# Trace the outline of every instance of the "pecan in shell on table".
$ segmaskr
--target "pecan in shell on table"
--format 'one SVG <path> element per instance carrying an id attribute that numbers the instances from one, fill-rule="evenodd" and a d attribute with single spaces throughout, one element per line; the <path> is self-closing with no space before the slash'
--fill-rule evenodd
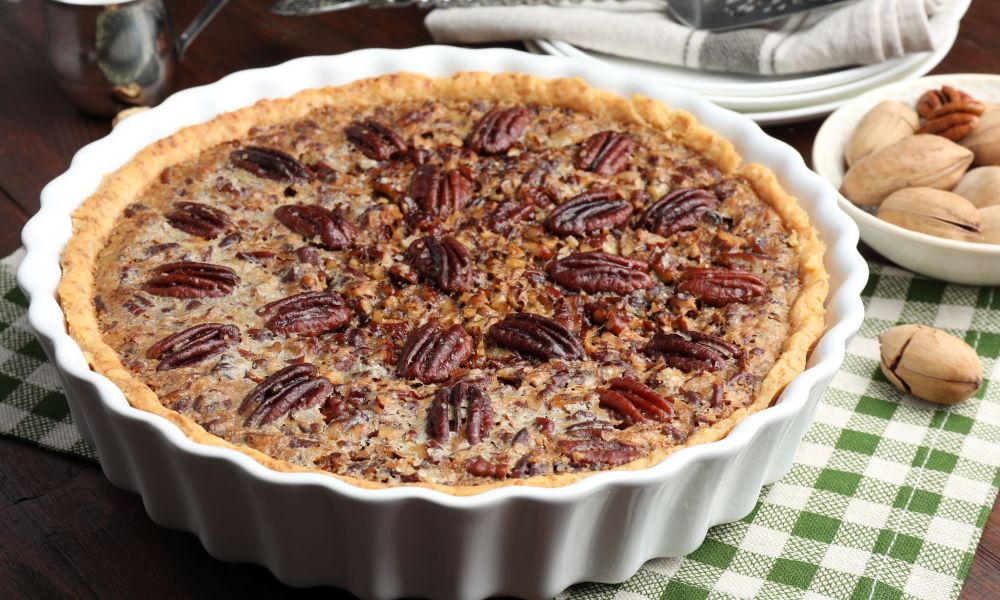
<path id="1" fill-rule="evenodd" d="M 200 203 L 183 201 L 174 203 L 172 210 L 165 214 L 167 221 L 175 228 L 191 235 L 208 240 L 213 239 L 233 228 L 233 224 L 225 212 L 217 208 Z"/>
<path id="2" fill-rule="evenodd" d="M 694 228 L 705 213 L 717 207 L 718 201 L 717 197 L 710 191 L 702 189 L 681 188 L 667 193 L 644 211 L 639 223 L 639 227 L 665 237 L 686 229 Z"/>
<path id="3" fill-rule="evenodd" d="M 431 236 L 425 236 L 412 242 L 405 252 L 404 258 L 422 277 L 446 293 L 462 292 L 470 288 L 472 281 L 471 257 L 465 247 L 451 235 L 438 238 Z"/>
<path id="4" fill-rule="evenodd" d="M 229 295 L 240 282 L 239 276 L 229 267 L 207 263 L 186 261 L 165 264 L 153 269 L 143 285 L 143 290 L 153 295 L 188 299 L 199 298 L 214 298 Z"/>
<path id="5" fill-rule="evenodd" d="M 518 106 L 504 108 L 496 107 L 491 109 L 475 124 L 465 142 L 466 147 L 480 154 L 492 155 L 505 153 L 519 141 L 531 119 L 531 114 L 526 108 Z"/>
<path id="6" fill-rule="evenodd" d="M 290 229 L 308 239 L 318 237 L 323 247 L 329 250 L 342 250 L 352 245 L 357 236 L 357 228 L 341 214 L 327 209 L 319 205 L 291 204 L 278 207 L 274 212 L 276 219 Z"/>
<path id="7" fill-rule="evenodd" d="M 449 386 L 440 388 L 433 397 L 428 414 L 428 433 L 433 440 L 440 444 L 447 442 L 450 432 L 463 433 L 469 444 L 476 444 L 489 435 L 493 426 L 494 410 L 489 398 L 481 388 L 471 383 L 462 381 Z"/>
<path id="8" fill-rule="evenodd" d="M 634 210 L 629 202 L 621 198 L 617 191 L 609 189 L 602 189 L 585 192 L 560 205 L 549 214 L 544 224 L 549 232 L 559 236 L 591 234 L 606 228 L 611 228 L 626 223 Z"/>
<path id="9" fill-rule="evenodd" d="M 474 351 L 472 339 L 460 325 L 456 324 L 446 327 L 440 327 L 434 319 L 412 332 L 403 347 L 397 362 L 397 373 L 400 377 L 419 380 L 424 383 L 435 383 L 446 381 L 454 370 L 464 365 L 471 357 Z"/>
<path id="10" fill-rule="evenodd" d="M 623 170 L 631 156 L 634 145 L 634 139 L 627 134 L 609 130 L 597 133 L 591 136 L 581 144 L 574 158 L 573 164 L 576 168 L 593 172 L 599 175 L 613 175 Z"/>
<path id="11" fill-rule="evenodd" d="M 234 343 L 240 341 L 240 334 L 237 326 L 221 323 L 203 323 L 167 336 L 149 347 L 146 353 L 147 358 L 159 360 L 156 370 L 161 371 L 194 365 L 222 352 Z"/>
<path id="12" fill-rule="evenodd" d="M 346 304 L 343 298 L 336 294 L 327 292 L 306 292 L 278 300 L 265 305 L 256 311 L 258 315 L 268 318 L 264 325 L 269 330 L 283 334 L 316 335 L 338 329 L 347 323 L 353 315 L 353 309 Z"/>
<path id="13" fill-rule="evenodd" d="M 564 287 L 576 291 L 583 291 L 591 293 L 612 292 L 623 294 L 639 289 L 646 289 L 653 286 L 655 282 L 648 272 L 648 266 L 645 262 L 597 251 L 590 252 L 576 252 L 549 264 L 547 269 L 550 278 Z"/>
<path id="14" fill-rule="evenodd" d="M 352 123 L 346 130 L 347 138 L 367 157 L 373 160 L 383 161 L 403 155 L 407 152 L 407 145 L 401 136 L 391 127 L 374 119 L 369 118 Z"/>
<path id="15" fill-rule="evenodd" d="M 725 367 L 728 362 L 741 359 L 742 353 L 738 346 L 724 339 L 705 333 L 694 331 L 679 333 L 658 333 L 649 341 L 644 350 L 648 354 L 661 356 L 666 364 L 684 372 L 703 371 L 717 371 Z"/>
<path id="16" fill-rule="evenodd" d="M 571 360 L 583 358 L 585 354 L 582 344 L 568 329 L 555 320 L 532 313 L 512 313 L 489 327 L 487 337 L 493 344 L 546 360 L 556 358 Z"/>
<path id="17" fill-rule="evenodd" d="M 296 159 L 284 151 L 272 148 L 257 146 L 247 146 L 230 152 L 230 161 L 234 166 L 247 171 L 259 177 L 284 182 L 295 182 L 308 181 L 311 173 Z"/>
<path id="18" fill-rule="evenodd" d="M 706 268 L 691 268 L 682 273 L 678 287 L 679 291 L 688 293 L 710 306 L 723 306 L 733 303 L 752 303 L 760 299 L 767 293 L 768 289 L 766 282 L 758 276 L 750 272 L 728 269 Z"/>
<path id="19" fill-rule="evenodd" d="M 325 378 L 319 375 L 316 367 L 308 362 L 288 366 L 268 376 L 245 397 L 239 408 L 240 414 L 246 414 L 245 425 L 255 427 L 270 423 L 294 411 L 319 407 L 335 392 L 333 384 Z"/>

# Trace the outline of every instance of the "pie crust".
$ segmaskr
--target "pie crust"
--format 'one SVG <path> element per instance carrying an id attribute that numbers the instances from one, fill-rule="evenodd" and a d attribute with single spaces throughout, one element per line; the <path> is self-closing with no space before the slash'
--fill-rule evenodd
<path id="1" fill-rule="evenodd" d="M 192 418 L 164 406 L 157 394 L 123 363 L 121 355 L 106 341 L 95 306 L 97 270 L 101 254 L 126 210 L 165 170 L 226 142 L 244 139 L 263 128 L 306 118 L 314 111 L 330 106 L 363 114 L 389 104 L 423 102 L 476 102 L 507 106 L 527 105 L 565 109 L 597 119 L 652 129 L 708 160 L 725 176 L 740 180 L 777 215 L 788 234 L 787 243 L 797 254 L 798 293 L 787 312 L 788 333 L 750 400 L 720 420 L 697 429 L 681 443 L 648 451 L 644 456 L 612 468 L 619 469 L 643 469 L 659 463 L 667 455 L 683 447 L 720 440 L 742 419 L 769 406 L 793 377 L 804 370 L 809 351 L 824 328 L 824 304 L 829 284 L 823 265 L 824 248 L 802 207 L 780 187 L 773 172 L 761 165 L 743 164 L 731 143 L 697 123 L 691 114 L 670 109 L 655 100 L 637 96 L 630 100 L 590 87 L 576 79 L 545 80 L 522 74 L 460 73 L 445 79 L 400 72 L 339 87 L 306 90 L 289 98 L 262 102 L 182 130 L 143 149 L 121 169 L 106 176 L 100 187 L 74 214 L 74 233 L 62 256 L 63 277 L 57 290 L 71 336 L 79 343 L 92 368 L 119 386 L 132 406 L 168 419 L 195 442 L 230 448 L 243 453 L 274 470 L 326 474 L 368 489 L 412 484 L 456 495 L 469 495 L 506 485 L 563 486 L 605 469 L 591 469 L 457 485 L 418 481 L 402 484 L 339 474 L 278 459 L 246 445 L 232 443 L 207 431 Z"/>

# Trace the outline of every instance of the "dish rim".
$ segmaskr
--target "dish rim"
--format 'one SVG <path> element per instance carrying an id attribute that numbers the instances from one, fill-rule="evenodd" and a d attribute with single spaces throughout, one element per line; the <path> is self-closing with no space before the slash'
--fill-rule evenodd
<path id="1" fill-rule="evenodd" d="M 745 118 L 714 105 L 696 94 L 601 70 L 566 57 L 542 57 L 508 49 L 462 49 L 444 46 L 424 46 L 401 50 L 367 49 L 331 56 L 302 57 L 271 67 L 236 72 L 210 84 L 177 92 L 155 108 L 128 119 L 109 134 L 77 151 L 68 169 L 42 190 L 42 207 L 21 232 L 26 253 L 17 275 L 18 283 L 30 298 L 28 322 L 51 345 L 55 366 L 66 375 L 93 386 L 105 407 L 124 418 L 142 421 L 154 428 L 181 452 L 235 462 L 245 474 L 267 483 L 316 487 L 357 500 L 381 504 L 403 500 L 420 500 L 452 508 L 475 509 L 513 500 L 529 500 L 547 503 L 569 503 L 610 487 L 649 487 L 669 478 L 690 463 L 740 451 L 767 425 L 803 408 L 810 389 L 836 372 L 843 360 L 847 342 L 860 327 L 864 309 L 859 294 L 867 281 L 868 267 L 856 249 L 859 229 L 836 205 L 834 189 L 807 168 L 800 155 L 787 144 L 771 138 Z M 467 70 L 524 72 L 539 77 L 580 77 L 590 85 L 622 95 L 640 93 L 692 113 L 708 127 L 733 142 L 753 143 L 756 160 L 770 167 L 782 181 L 796 181 L 796 187 L 807 188 L 817 196 L 811 217 L 836 233 L 827 241 L 828 264 L 838 265 L 844 272 L 843 282 L 827 297 L 828 326 L 815 345 L 810 365 L 790 382 L 774 406 L 744 418 L 722 440 L 683 448 L 652 467 L 631 471 L 602 471 L 561 487 L 505 486 L 468 496 L 457 496 L 426 488 L 408 486 L 368 489 L 317 473 L 276 472 L 237 450 L 196 443 L 166 419 L 130 406 L 121 390 L 102 375 L 91 370 L 78 344 L 68 335 L 55 291 L 60 279 L 59 257 L 72 231 L 70 216 L 99 183 L 102 177 L 85 171 L 97 162 L 105 173 L 115 170 L 141 148 L 181 127 L 205 120 L 263 98 L 282 97 L 318 84 L 313 79 L 322 77 L 326 86 L 407 69 L 434 76 Z M 298 80 L 287 76 L 299 70 L 313 73 L 315 77 Z M 191 105 L 200 109 L 195 117 L 176 115 Z"/>

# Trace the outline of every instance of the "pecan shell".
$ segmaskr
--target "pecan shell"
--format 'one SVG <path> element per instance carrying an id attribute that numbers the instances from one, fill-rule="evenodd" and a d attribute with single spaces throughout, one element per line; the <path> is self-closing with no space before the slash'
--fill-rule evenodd
<path id="1" fill-rule="evenodd" d="M 471 199 L 472 193 L 472 184 L 459 170 L 446 171 L 436 165 L 428 165 L 417 170 L 412 179 L 409 190 L 409 196 L 413 201 L 418 209 L 417 217 L 426 217 L 443 219 L 465 207 Z"/>
<path id="2" fill-rule="evenodd" d="M 435 442 L 442 444 L 448 440 L 450 432 L 462 432 L 470 444 L 477 444 L 488 435 L 493 426 L 494 410 L 489 398 L 481 388 L 468 382 L 458 382 L 451 386 L 440 388 L 433 397 L 428 414 L 428 433 Z"/>
<path id="3" fill-rule="evenodd" d="M 295 158 L 283 151 L 272 148 L 256 146 L 248 146 L 230 152 L 230 161 L 234 166 L 247 171 L 259 177 L 285 182 L 309 181 L 311 173 Z"/>
<path id="4" fill-rule="evenodd" d="M 212 239 L 231 229 L 233 225 L 226 213 L 219 209 L 200 203 L 183 201 L 175 203 L 172 210 L 165 214 L 167 221 L 175 228 L 184 232 L 207 240 Z"/>
<path id="5" fill-rule="evenodd" d="M 639 226 L 653 233 L 666 237 L 683 230 L 693 228 L 705 213 L 716 208 L 718 204 L 718 198 L 712 192 L 702 189 L 682 188 L 669 192 L 645 210 L 639 222 Z"/>
<path id="6" fill-rule="evenodd" d="M 231 293 L 240 280 L 239 276 L 229 267 L 207 263 L 184 261 L 164 264 L 153 269 L 150 276 L 143 284 L 144 291 L 159 296 L 181 298 L 213 298 L 225 296 Z"/>
<path id="7" fill-rule="evenodd" d="M 472 279 L 471 259 L 465 247 L 452 236 L 445 236 L 439 239 L 432 236 L 425 236 L 414 241 L 406 250 L 404 258 L 420 275 L 425 280 L 430 282 L 445 293 L 452 293 L 466 291 L 471 287 Z"/>
<path id="8" fill-rule="evenodd" d="M 677 290 L 690 294 L 710 306 L 723 306 L 733 303 L 752 303 L 763 297 L 769 291 L 766 282 L 758 276 L 752 273 L 738 270 L 710 268 L 692 268 L 683 272 Z"/>
<path id="9" fill-rule="evenodd" d="M 507 108 L 495 107 L 491 109 L 475 124 L 465 142 L 466 147 L 480 154 L 494 155 L 507 152 L 512 146 L 520 140 L 531 119 L 530 113 L 525 107 L 516 106 Z"/>
<path id="10" fill-rule="evenodd" d="M 397 157 L 406 153 L 407 145 L 401 136 L 392 128 L 374 119 L 369 118 L 364 120 L 356 121 L 346 128 L 347 137 L 365 156 L 371 159 L 382 161 Z"/>
<path id="11" fill-rule="evenodd" d="M 728 362 L 741 359 L 742 353 L 737 345 L 718 337 L 695 331 L 679 333 L 658 333 L 649 341 L 644 350 L 648 354 L 661 356 L 666 364 L 683 372 L 706 371 L 715 372 L 725 367 Z"/>
<path id="12" fill-rule="evenodd" d="M 334 393 L 334 386 L 330 381 L 319 375 L 316 367 L 308 362 L 288 366 L 268 376 L 245 397 L 238 411 L 246 416 L 244 426 L 255 427 L 270 423 L 294 411 L 319 407 Z"/>
<path id="13" fill-rule="evenodd" d="M 583 193 L 560 205 L 549 214 L 544 223 L 547 230 L 556 235 L 585 235 L 623 224 L 627 221 L 633 210 L 631 204 L 622 198 L 614 190 L 598 190 Z"/>
<path id="14" fill-rule="evenodd" d="M 671 403 L 647 386 L 632 378 L 616 378 L 609 381 L 608 387 L 597 390 L 600 406 L 613 410 L 622 418 L 622 426 L 627 427 L 648 420 L 663 422 L 668 422 L 673 419 L 674 411 Z"/>
<path id="15" fill-rule="evenodd" d="M 424 383 L 435 383 L 447 380 L 454 370 L 464 365 L 473 355 L 473 340 L 460 325 L 456 324 L 446 328 L 439 327 L 436 321 L 432 320 L 410 334 L 400 354 L 397 364 L 397 372 L 400 377 L 419 380 Z"/>
<path id="16" fill-rule="evenodd" d="M 271 331 L 283 334 L 316 335 L 338 329 L 347 323 L 353 315 L 353 311 L 338 294 L 326 292 L 306 292 L 278 300 L 265 305 L 256 311 L 257 315 L 268 318 L 264 326 Z"/>
<path id="17" fill-rule="evenodd" d="M 583 358 L 585 353 L 581 343 L 569 330 L 555 320 L 531 313 L 514 313 L 495 323 L 488 330 L 487 337 L 493 344 L 546 360 L 556 358 L 572 360 Z"/>
<path id="18" fill-rule="evenodd" d="M 324 248 L 331 250 L 342 250 L 352 245 L 357 235 L 356 227 L 340 213 L 331 211 L 319 205 L 291 204 L 278 207 L 274 213 L 277 220 L 290 229 L 308 239 L 318 237 L 321 244 Z"/>
<path id="19" fill-rule="evenodd" d="M 645 262 L 597 251 L 591 252 L 576 252 L 549 264 L 548 273 L 550 278 L 564 287 L 576 291 L 583 291 L 591 293 L 608 292 L 623 294 L 639 289 L 646 289 L 654 285 L 654 281 L 648 273 L 648 266 Z"/>
<path id="20" fill-rule="evenodd" d="M 581 144 L 574 158 L 574 166 L 579 169 L 593 172 L 599 175 L 607 176 L 616 174 L 623 170 L 631 156 L 634 145 L 634 139 L 627 134 L 609 130 L 597 133 L 591 136 Z"/>
<path id="21" fill-rule="evenodd" d="M 146 353 L 147 358 L 160 361 L 156 370 L 161 371 L 194 365 L 222 352 L 241 338 L 237 326 L 220 323 L 206 323 L 191 327 L 168 336 L 150 346 Z"/>

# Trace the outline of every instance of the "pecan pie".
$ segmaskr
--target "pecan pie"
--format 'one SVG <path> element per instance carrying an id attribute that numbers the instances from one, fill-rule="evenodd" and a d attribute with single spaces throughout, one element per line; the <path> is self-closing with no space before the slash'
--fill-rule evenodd
<path id="1" fill-rule="evenodd" d="M 64 254 L 60 297 L 70 328 L 95 369 L 119 385 L 134 406 L 167 417 L 195 441 L 238 449 L 275 470 L 324 472 L 364 487 L 419 485 L 465 495 L 502 485 L 560 486 L 601 470 L 648 468 L 679 447 L 721 439 L 742 417 L 767 407 L 797 372 L 822 328 L 827 276 L 822 265 L 823 248 L 803 211 L 765 167 L 742 164 L 732 145 L 682 113 L 645 98 L 624 99 L 573 80 L 541 80 L 526 75 L 466 73 L 444 78 L 396 74 L 258 104 L 187 129 L 146 148 L 105 182 L 75 215 L 76 232 Z"/>

